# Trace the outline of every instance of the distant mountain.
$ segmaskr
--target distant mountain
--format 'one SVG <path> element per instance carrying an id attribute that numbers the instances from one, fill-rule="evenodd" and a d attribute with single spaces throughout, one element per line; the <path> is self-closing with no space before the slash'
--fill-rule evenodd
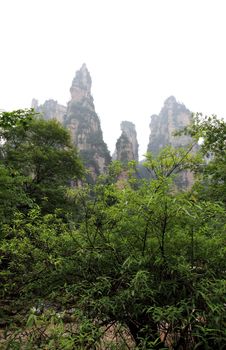
<path id="1" fill-rule="evenodd" d="M 147 148 L 147 152 L 151 152 L 156 157 L 165 146 L 171 146 L 175 148 L 182 147 L 187 147 L 192 144 L 192 139 L 189 135 L 174 136 L 175 132 L 181 130 L 186 126 L 190 124 L 192 120 L 192 113 L 187 109 L 185 105 L 177 101 L 174 96 L 170 96 L 170 97 L 166 99 L 162 108 L 159 115 L 151 115 L 150 132 L 149 143 Z M 175 180 L 176 185 L 181 188 L 190 188 L 194 181 L 193 175 L 191 171 L 183 171 Z M 150 173 L 145 169 L 143 165 L 144 161 L 139 164 L 138 168 L 138 172 L 141 177 L 150 178 Z M 194 152 L 195 150 L 198 148 L 194 148 Z"/>
<path id="2" fill-rule="evenodd" d="M 70 130 L 71 136 L 74 144 L 78 149 L 86 167 L 90 170 L 89 178 L 93 181 L 100 174 L 104 173 L 112 159 L 104 141 L 99 118 L 96 112 L 91 93 L 92 80 L 89 71 L 84 63 L 76 73 L 70 89 L 71 99 L 66 106 L 61 105 L 55 100 L 47 100 L 43 105 L 39 105 L 37 100 L 32 99 L 32 106 L 37 111 L 41 113 L 45 119 L 55 118 Z M 182 129 L 191 122 L 192 116 L 191 112 L 187 109 L 183 103 L 178 102 L 174 96 L 170 96 L 165 101 L 159 115 L 152 115 L 151 117 L 149 142 L 146 150 L 156 156 L 165 146 L 170 145 L 174 147 L 183 147 L 191 144 L 191 138 L 185 135 L 181 136 L 174 136 L 175 131 Z M 139 162 L 138 155 L 138 144 L 135 126 L 131 121 L 121 121 L 121 134 L 116 143 L 116 148 L 112 158 L 118 160 L 125 164 L 132 160 Z M 186 172 L 180 177 L 181 186 L 186 187 L 191 185 L 193 178 L 191 172 Z M 141 163 L 138 166 L 140 176 L 145 177 L 150 176 Z"/>
<path id="3" fill-rule="evenodd" d="M 64 116 L 66 112 L 66 107 L 62 105 L 58 104 L 58 102 L 52 99 L 47 100 L 41 105 L 38 104 L 38 100 L 34 99 L 33 98 L 31 106 L 38 112 L 47 120 L 51 119 L 55 119 L 62 123 L 63 123 Z"/>
<path id="4" fill-rule="evenodd" d="M 181 136 L 174 136 L 175 132 L 182 129 L 186 126 L 191 123 L 192 113 L 186 108 L 184 104 L 177 102 L 175 96 L 171 96 L 165 100 L 164 105 L 160 111 L 159 115 L 152 115 L 151 118 L 150 129 L 151 131 L 149 139 L 149 143 L 147 149 L 148 152 L 151 152 L 156 155 L 160 152 L 161 149 L 168 145 L 175 147 L 182 147 L 187 145 L 191 143 L 191 138 L 185 135 Z"/>
<path id="5" fill-rule="evenodd" d="M 136 131 L 135 126 L 132 122 L 126 121 L 122 121 L 120 127 L 121 125 L 121 130 L 122 132 L 116 143 L 116 147 L 115 151 L 113 155 L 113 159 L 118 160 L 124 163 L 128 163 L 129 161 L 134 160 L 137 162 L 139 161 L 138 156 L 138 147 L 139 147 L 137 139 L 137 135 Z"/>
<path id="6" fill-rule="evenodd" d="M 86 166 L 91 172 L 92 179 L 95 179 L 97 175 L 104 173 L 111 160 L 111 157 L 106 144 L 103 140 L 102 132 L 99 118 L 96 112 L 91 93 L 91 88 L 92 82 L 90 74 L 85 64 L 83 64 L 80 70 L 77 71 L 72 83 L 70 90 L 71 95 L 71 99 L 68 103 L 67 110 L 65 115 L 63 124 L 69 129 L 74 143 L 77 147 Z"/>
<path id="7" fill-rule="evenodd" d="M 92 82 L 90 74 L 85 64 L 83 64 L 81 68 L 76 73 L 70 89 L 71 99 L 68 103 L 67 107 L 58 104 L 57 101 L 52 100 L 48 100 L 42 105 L 38 105 L 38 101 L 34 99 L 32 101 L 32 106 L 37 111 L 41 113 L 45 119 L 54 118 L 61 122 L 64 126 L 70 130 L 71 136 L 74 144 L 79 151 L 80 155 L 83 160 L 86 167 L 91 172 L 88 176 L 90 180 L 94 180 L 99 174 L 104 173 L 111 160 L 111 157 L 106 144 L 104 142 L 99 118 L 96 112 L 91 93 L 91 88 Z"/>

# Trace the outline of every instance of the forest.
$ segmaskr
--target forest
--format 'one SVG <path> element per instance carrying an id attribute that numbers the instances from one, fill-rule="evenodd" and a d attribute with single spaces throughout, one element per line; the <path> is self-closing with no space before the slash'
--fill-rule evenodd
<path id="1" fill-rule="evenodd" d="M 35 349 L 84 350 L 168 349 L 179 350 L 226 350 L 226 247 L 225 243 L 226 217 L 226 122 L 214 116 L 193 115 L 192 123 L 179 132 L 192 136 L 191 144 L 183 148 L 165 147 L 157 156 L 147 153 L 144 165 L 150 175 L 149 180 L 139 177 L 135 161 L 124 165 L 117 161 L 111 162 L 106 173 L 101 175 L 92 183 L 88 182 L 89 174 L 71 140 L 69 132 L 55 120 L 44 120 L 31 109 L 0 113 L 0 349 L 27 350 Z M 193 185 L 184 191 L 177 184 L 176 180 L 188 172 L 193 179 Z"/>

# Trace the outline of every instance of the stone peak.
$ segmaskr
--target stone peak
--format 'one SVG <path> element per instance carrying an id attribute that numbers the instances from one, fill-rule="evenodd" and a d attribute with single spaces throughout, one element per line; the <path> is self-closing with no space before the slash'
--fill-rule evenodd
<path id="1" fill-rule="evenodd" d="M 80 70 L 84 70 L 82 71 L 87 70 L 88 71 L 86 64 L 87 63 L 83 63 L 80 69 Z"/>
<path id="2" fill-rule="evenodd" d="M 92 82 L 90 74 L 85 63 L 83 63 L 80 69 L 77 71 L 76 72 L 75 76 L 72 82 L 72 89 L 74 88 L 78 88 L 84 90 L 86 90 L 89 94 L 91 90 L 91 86 Z"/>
<path id="3" fill-rule="evenodd" d="M 170 96 L 165 100 L 164 105 L 169 105 L 177 103 L 177 101 L 175 97 L 174 96 Z"/>
<path id="4" fill-rule="evenodd" d="M 132 130 L 130 131 L 135 131 L 135 126 L 132 122 L 128 121 L 122 121 L 120 125 L 121 131 L 124 132 L 122 131 Z"/>

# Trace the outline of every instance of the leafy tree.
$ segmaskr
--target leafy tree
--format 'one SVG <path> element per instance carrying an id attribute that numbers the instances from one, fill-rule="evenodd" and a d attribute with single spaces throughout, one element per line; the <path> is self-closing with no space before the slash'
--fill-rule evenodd
<path id="1" fill-rule="evenodd" d="M 222 119 L 218 119 L 215 115 L 202 117 L 202 114 L 197 114 L 193 116 L 193 121 L 192 125 L 186 128 L 183 132 L 189 134 L 198 141 L 198 140 L 202 140 L 200 147 L 201 152 L 206 161 L 205 164 L 201 163 L 199 167 L 196 168 L 196 172 L 202 177 L 198 189 L 202 198 L 205 198 L 216 201 L 221 201 L 226 205 L 226 122 Z"/>
<path id="2" fill-rule="evenodd" d="M 157 159 L 148 154 L 146 166 L 152 174 L 152 180 L 137 182 L 133 176 L 122 184 L 116 181 L 121 169 L 118 161 L 110 167 L 108 176 L 101 176 L 95 185 L 87 185 L 67 189 L 67 193 L 71 206 L 78 208 L 68 226 L 57 212 L 45 215 L 38 207 L 34 207 L 27 213 L 15 213 L 14 218 L 3 226 L 0 248 L 0 268 L 1 272 L 0 299 L 2 313 L 0 319 L 6 329 L 10 326 L 6 342 L 17 349 L 24 346 L 23 330 L 32 329 L 28 338 L 30 348 L 57 349 L 97 349 L 102 335 L 102 330 L 112 324 L 121 326 L 128 330 L 133 338 L 136 349 L 158 349 L 171 348 L 176 350 L 205 349 L 224 349 L 226 339 L 225 328 L 225 273 L 226 269 L 225 232 L 226 224 L 225 207 L 218 202 L 201 197 L 195 188 L 185 192 L 176 191 L 173 182 L 176 173 L 188 169 L 196 169 L 201 160 L 189 154 L 188 150 L 174 150 L 167 147 Z M 17 160 L 20 154 L 15 153 L 13 168 L 22 173 Z M 5 160 L 11 154 L 4 146 Z M 68 323 L 72 324 L 69 332 L 65 327 Z M 25 179 L 30 176 L 29 171 L 24 175 Z M 31 156 L 30 164 L 36 164 Z M 12 332 L 15 326 L 18 333 Z"/>
<path id="3" fill-rule="evenodd" d="M 224 156 L 226 146 L 225 142 L 226 136 L 226 122 L 222 119 L 218 119 L 216 115 L 208 116 L 203 116 L 201 112 L 193 115 L 193 120 L 192 124 L 187 127 L 182 131 L 190 135 L 198 141 L 201 137 L 202 139 L 201 148 L 204 154 L 211 153 L 218 157 Z"/>
<path id="4" fill-rule="evenodd" d="M 1 126 L 0 136 L 3 140 L 0 151 L 1 163 L 11 176 L 16 176 L 22 178 L 23 188 L 28 197 L 40 206 L 44 212 L 50 212 L 59 207 L 63 207 L 66 201 L 65 192 L 65 188 L 70 186 L 71 183 L 82 177 L 83 169 L 76 150 L 71 143 L 69 133 L 55 120 L 46 121 L 36 116 L 33 110 L 19 110 L 11 113 L 6 112 L 2 112 L 0 118 L 0 128 Z"/>
<path id="5" fill-rule="evenodd" d="M 97 185 L 94 190 L 95 200 L 80 196 L 84 205 L 84 215 L 77 238 L 80 246 L 79 265 L 83 267 L 79 272 L 80 277 L 75 285 L 69 285 L 67 289 L 80 296 L 78 304 L 90 318 L 97 319 L 107 324 L 116 321 L 127 326 L 139 348 L 163 348 L 164 344 L 160 342 L 160 329 L 162 338 L 175 349 L 186 349 L 194 346 L 209 349 L 222 347 L 225 341 L 224 326 L 224 292 L 223 281 L 225 273 L 225 251 L 224 247 L 225 213 L 221 207 L 208 202 L 196 202 L 195 193 L 173 193 L 170 179 L 174 165 L 168 156 L 161 164 L 150 162 L 149 166 L 159 176 L 150 183 L 145 183 L 135 191 L 129 186 L 121 190 L 115 185 Z"/>
<path id="6" fill-rule="evenodd" d="M 10 221 L 12 217 L 15 210 L 19 207 L 25 206 L 30 207 L 33 205 L 33 201 L 29 198 L 23 188 L 24 184 L 24 178 L 17 173 L 11 169 L 6 168 L 3 164 L 0 164 L 0 221 L 2 224 Z"/>

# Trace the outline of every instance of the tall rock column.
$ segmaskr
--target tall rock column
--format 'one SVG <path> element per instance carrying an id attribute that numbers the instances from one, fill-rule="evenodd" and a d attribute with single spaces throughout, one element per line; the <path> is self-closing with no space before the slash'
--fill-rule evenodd
<path id="1" fill-rule="evenodd" d="M 90 74 L 85 64 L 83 64 L 80 70 L 77 71 L 70 87 L 71 99 L 68 103 L 67 110 L 64 120 L 64 125 L 70 130 L 73 142 L 77 147 L 84 162 L 87 168 L 89 168 L 92 174 L 93 180 L 98 175 L 104 172 L 111 159 L 110 154 L 104 141 L 100 124 L 100 121 L 95 109 L 91 92 L 91 87 L 92 83 Z"/>
<path id="2" fill-rule="evenodd" d="M 150 126 L 151 132 L 147 151 L 152 153 L 156 156 L 162 149 L 168 145 L 172 146 L 175 148 L 181 147 L 185 147 L 192 143 L 192 139 L 189 135 L 174 136 L 175 132 L 180 130 L 191 123 L 192 115 L 190 111 L 186 108 L 184 104 L 177 102 L 174 96 L 170 96 L 165 102 L 163 107 L 158 115 L 152 115 L 151 120 Z M 189 171 L 185 171 L 177 178 L 176 183 L 178 187 L 185 188 L 189 188 L 193 183 L 193 174 Z"/>
<path id="3" fill-rule="evenodd" d="M 138 148 L 139 146 L 137 140 L 137 135 L 136 131 L 135 126 L 132 122 L 126 121 L 122 121 L 120 127 L 121 125 L 121 131 L 122 131 L 121 135 L 117 141 L 116 145 L 116 149 L 114 155 L 114 159 L 121 161 L 122 163 L 126 163 L 132 160 L 134 160 L 138 162 Z"/>
<path id="4" fill-rule="evenodd" d="M 175 147 L 182 147 L 187 145 L 191 143 L 191 137 L 186 135 L 178 136 L 174 136 L 175 132 L 182 129 L 186 126 L 190 124 L 192 116 L 190 111 L 186 108 L 184 104 L 178 103 L 173 95 L 164 101 L 164 105 L 159 114 L 160 115 L 152 115 L 151 118 L 150 128 L 151 132 L 150 134 L 148 147 L 147 151 L 152 152 L 155 156 L 159 153 L 161 149 L 168 145 Z"/>

